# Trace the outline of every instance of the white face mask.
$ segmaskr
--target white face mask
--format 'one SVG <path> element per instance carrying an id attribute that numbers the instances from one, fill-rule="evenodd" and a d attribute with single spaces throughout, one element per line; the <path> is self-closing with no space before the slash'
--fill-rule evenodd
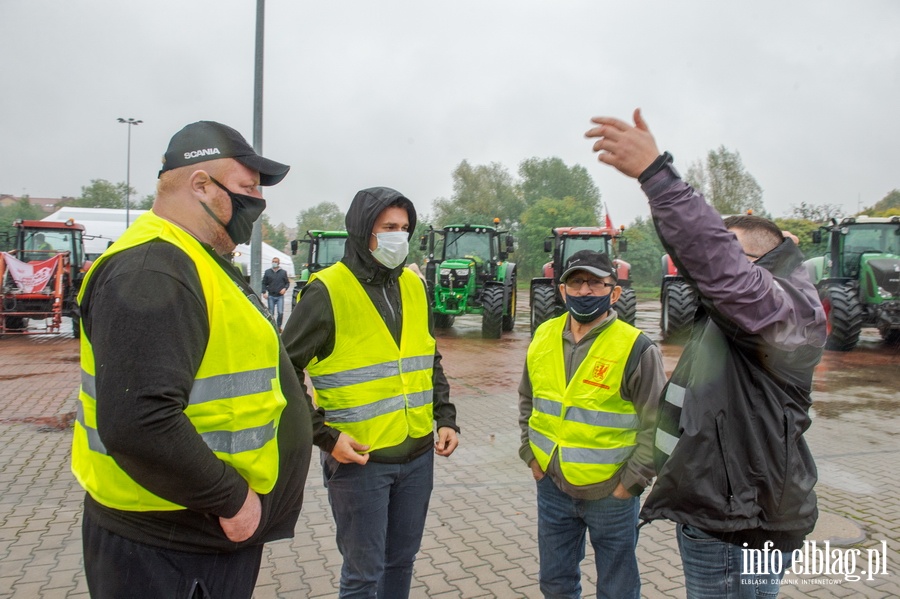
<path id="1" fill-rule="evenodd" d="M 409 251 L 409 233 L 405 231 L 398 231 L 394 232 L 387 232 L 374 234 L 377 240 L 377 248 L 371 251 L 372 255 L 379 263 L 388 268 L 392 269 L 404 263 Z"/>
<path id="2" fill-rule="evenodd" d="M 276 270 L 279 268 L 280 264 L 277 262 L 272 262 L 271 267 Z"/>

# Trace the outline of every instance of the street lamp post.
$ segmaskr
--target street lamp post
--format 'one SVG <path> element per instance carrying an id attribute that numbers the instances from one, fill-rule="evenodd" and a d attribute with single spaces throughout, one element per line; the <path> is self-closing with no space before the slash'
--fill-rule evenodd
<path id="1" fill-rule="evenodd" d="M 141 124 L 143 120 L 137 120 L 133 118 L 125 119 L 121 117 L 117 119 L 119 123 L 128 124 L 128 130 L 127 161 L 126 188 L 126 200 L 125 204 L 126 210 L 126 229 L 130 224 L 130 158 L 131 130 L 133 125 L 135 126 Z"/>

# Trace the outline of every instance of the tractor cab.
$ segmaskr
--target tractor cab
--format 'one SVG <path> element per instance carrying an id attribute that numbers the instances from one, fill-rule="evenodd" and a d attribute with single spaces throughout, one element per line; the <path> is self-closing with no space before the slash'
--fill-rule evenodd
<path id="1" fill-rule="evenodd" d="M 311 275 L 340 261 L 344 254 L 345 245 L 348 235 L 346 231 L 309 230 L 305 239 L 295 239 L 290 242 L 291 251 L 292 255 L 296 255 L 301 244 L 308 245 L 307 258 L 299 277 L 294 286 L 292 294 L 292 307 L 296 305 L 299 294 L 308 282 Z"/>
<path id="2" fill-rule="evenodd" d="M 631 265 L 618 255 L 627 250 L 627 242 L 624 236 L 624 225 L 616 229 L 610 225 L 605 227 L 595 226 L 574 226 L 553 228 L 552 235 L 544 240 L 544 251 L 551 254 L 551 260 L 543 266 L 542 276 L 532 279 L 530 287 L 531 327 L 532 336 L 540 324 L 563 313 L 565 309 L 562 298 L 558 291 L 559 280 L 565 263 L 575 253 L 582 250 L 588 250 L 609 254 L 616 271 L 618 283 L 622 288 L 622 294 L 613 307 L 624 321 L 633 325 L 636 319 L 637 300 L 635 292 L 631 285 L 630 272 Z"/>

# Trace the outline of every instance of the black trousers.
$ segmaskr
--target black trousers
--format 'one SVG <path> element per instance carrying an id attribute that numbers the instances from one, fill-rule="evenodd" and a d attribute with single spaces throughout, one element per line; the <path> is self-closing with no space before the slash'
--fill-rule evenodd
<path id="1" fill-rule="evenodd" d="M 82 527 L 85 572 L 91 599 L 120 599 L 124 598 L 147 599 L 251 599 L 262 559 L 262 545 L 247 547 L 233 552 L 197 553 L 169 550 L 132 541 L 100 527 L 85 512 Z"/>

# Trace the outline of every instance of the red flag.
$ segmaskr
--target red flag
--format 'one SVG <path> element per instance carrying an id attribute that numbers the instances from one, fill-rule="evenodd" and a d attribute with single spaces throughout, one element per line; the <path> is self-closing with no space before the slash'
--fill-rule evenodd
<path id="1" fill-rule="evenodd" d="M 609 215 L 608 208 L 604 202 L 605 216 L 605 227 L 610 229 L 614 228 L 612 221 Z"/>

